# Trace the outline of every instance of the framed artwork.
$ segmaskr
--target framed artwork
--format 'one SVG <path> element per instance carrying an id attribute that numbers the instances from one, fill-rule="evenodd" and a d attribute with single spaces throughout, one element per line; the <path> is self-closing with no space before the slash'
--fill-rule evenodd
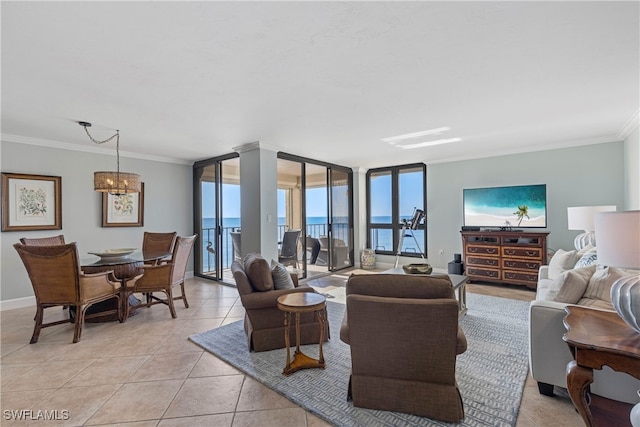
<path id="1" fill-rule="evenodd" d="M 141 183 L 141 193 L 131 193 L 120 195 L 114 195 L 103 192 L 102 199 L 102 227 L 142 227 L 144 218 L 144 183 Z"/>
<path id="2" fill-rule="evenodd" d="M 62 229 L 61 176 L 53 176 L 7 173 L 2 173 L 2 220 L 1 231 L 57 230 Z"/>

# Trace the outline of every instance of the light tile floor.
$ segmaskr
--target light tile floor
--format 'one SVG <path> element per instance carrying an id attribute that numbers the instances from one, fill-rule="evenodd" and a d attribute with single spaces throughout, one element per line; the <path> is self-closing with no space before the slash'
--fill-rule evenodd
<path id="1" fill-rule="evenodd" d="M 34 307 L 2 311 L 0 319 L 1 426 L 8 426 L 62 426 L 101 425 L 143 427 L 152 426 L 296 426 L 319 427 L 328 424 L 187 340 L 190 335 L 242 319 L 244 312 L 235 289 L 205 279 L 187 279 L 187 292 L 190 308 L 186 310 L 180 301 L 177 305 L 177 319 L 171 318 L 168 308 L 159 305 L 141 310 L 123 324 L 117 322 L 85 324 L 81 341 L 75 345 L 71 343 L 73 332 L 72 324 L 43 328 L 38 344 L 28 345 L 32 332 Z M 561 397 L 551 398 L 539 395 L 534 381 L 530 379 L 526 385 L 517 426 L 578 426 L 582 424 L 570 401 Z M 521 288 L 492 285 L 469 285 L 469 291 L 502 297 L 531 300 L 535 293 Z M 11 419 L 11 411 L 31 410 L 34 419 L 45 410 L 59 418 L 69 417 L 67 421 L 46 422 L 42 420 L 20 421 Z M 310 280 L 312 286 L 325 289 L 343 285 L 349 272 Z M 48 319 L 65 316 L 62 309 L 45 309 Z"/>

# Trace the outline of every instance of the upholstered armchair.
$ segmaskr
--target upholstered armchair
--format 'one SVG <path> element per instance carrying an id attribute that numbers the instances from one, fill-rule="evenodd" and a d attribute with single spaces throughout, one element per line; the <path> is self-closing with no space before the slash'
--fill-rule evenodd
<path id="1" fill-rule="evenodd" d="M 354 406 L 413 414 L 449 422 L 458 422 L 464 418 L 463 404 L 455 378 L 456 356 L 466 351 L 467 344 L 465 336 L 458 324 L 458 306 L 449 276 L 405 275 L 378 274 L 374 275 L 352 275 L 346 285 L 346 309 L 340 333 L 340 339 L 351 346 L 352 372 L 349 383 L 348 396 L 352 398 Z"/>
<path id="2" fill-rule="evenodd" d="M 244 327 L 247 337 L 249 350 L 264 351 L 285 347 L 284 328 L 284 313 L 277 308 L 277 298 L 285 294 L 299 292 L 316 292 L 309 285 L 298 283 L 298 279 L 295 273 L 290 274 L 292 284 L 291 288 L 276 289 L 269 263 L 260 254 L 249 254 L 245 258 L 243 263 L 236 261 L 232 263 L 231 268 L 242 303 L 245 309 L 245 316 Z M 320 337 L 320 325 L 314 313 L 301 313 L 300 318 L 300 344 L 318 344 Z M 295 328 L 291 328 L 290 342 L 295 342 Z M 324 337 L 329 337 L 328 322 Z"/>

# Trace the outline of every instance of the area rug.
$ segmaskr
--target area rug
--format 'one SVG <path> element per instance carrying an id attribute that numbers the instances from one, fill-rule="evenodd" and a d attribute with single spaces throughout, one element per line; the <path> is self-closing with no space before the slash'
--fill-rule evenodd
<path id="1" fill-rule="evenodd" d="M 286 378 L 282 373 L 286 358 L 286 349 L 255 353 L 247 351 L 247 343 L 242 321 L 237 322 L 189 337 L 193 342 L 319 417 L 336 426 L 443 426 L 452 424 L 406 414 L 358 408 L 346 399 L 347 388 L 351 367 L 349 346 L 340 341 L 338 333 L 346 305 L 327 301 L 331 340 L 322 346 L 327 369 L 310 369 L 299 371 Z M 468 313 L 460 321 L 468 341 L 468 350 L 457 358 L 456 376 L 464 405 L 465 419 L 458 425 L 471 426 L 515 426 L 528 369 L 527 330 L 528 306 L 527 302 L 467 293 Z M 302 346 L 302 351 L 311 357 L 317 357 L 318 345 Z"/>

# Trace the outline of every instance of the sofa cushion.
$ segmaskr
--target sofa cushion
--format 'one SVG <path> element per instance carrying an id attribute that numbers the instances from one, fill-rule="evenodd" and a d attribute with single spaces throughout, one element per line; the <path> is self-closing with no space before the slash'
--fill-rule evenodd
<path id="1" fill-rule="evenodd" d="M 275 290 L 286 289 L 293 289 L 295 288 L 293 280 L 289 272 L 284 265 L 274 260 L 271 260 L 271 272 Z"/>
<path id="2" fill-rule="evenodd" d="M 613 283 L 620 278 L 628 275 L 628 273 L 620 269 L 612 267 L 606 267 L 595 272 L 589 281 L 584 297 L 585 298 L 600 300 L 611 303 L 610 294 L 610 290 Z"/>
<path id="3" fill-rule="evenodd" d="M 549 263 L 549 275 L 548 273 L 550 279 L 555 279 L 561 275 L 564 272 L 573 268 L 578 260 L 579 258 L 575 250 L 569 251 L 565 251 L 559 248 L 554 254 Z"/>
<path id="4" fill-rule="evenodd" d="M 268 291 L 274 289 L 274 285 L 270 267 L 268 262 L 260 254 L 250 254 L 245 257 L 244 264 L 244 270 L 255 291 Z"/>
<path id="5" fill-rule="evenodd" d="M 597 267 L 594 264 L 593 266 L 568 270 L 552 281 L 546 294 L 545 300 L 554 301 L 572 304 L 576 304 L 583 296 L 591 277 L 595 272 Z"/>

